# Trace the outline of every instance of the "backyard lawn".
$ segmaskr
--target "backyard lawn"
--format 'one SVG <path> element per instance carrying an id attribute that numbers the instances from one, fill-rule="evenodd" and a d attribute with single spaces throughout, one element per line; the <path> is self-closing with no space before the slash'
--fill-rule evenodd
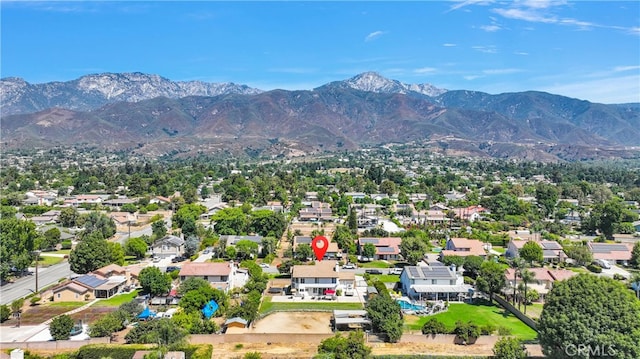
<path id="1" fill-rule="evenodd" d="M 393 267 L 393 265 L 387 262 L 383 261 L 373 261 L 369 262 L 360 262 L 358 263 L 358 267 L 363 268 L 388 268 Z"/>
<path id="2" fill-rule="evenodd" d="M 454 329 L 456 321 L 470 321 L 479 326 L 492 325 L 497 328 L 504 327 L 511 329 L 511 334 L 523 340 L 534 340 L 537 336 L 536 332 L 508 311 L 494 304 L 491 304 L 487 301 L 479 301 L 473 304 L 457 303 L 451 303 L 448 310 L 443 313 L 430 316 L 418 317 L 405 323 L 405 327 L 411 330 L 420 330 L 426 321 L 432 317 L 437 319 L 445 325 L 450 330 Z"/>
<path id="3" fill-rule="evenodd" d="M 38 262 L 38 265 L 42 267 L 47 267 L 61 262 L 65 259 L 63 257 L 51 256 L 44 256 L 40 255 Z"/>
<path id="4" fill-rule="evenodd" d="M 370 275 L 370 277 L 373 281 L 377 280 L 382 282 L 385 283 L 395 283 L 401 280 L 399 275 L 382 274 L 384 275 Z"/>
<path id="5" fill-rule="evenodd" d="M 285 311 L 308 310 L 310 311 L 315 310 L 329 311 L 334 310 L 359 310 L 363 309 L 362 303 L 349 303 L 327 302 L 272 302 L 270 297 L 265 297 L 260 307 L 259 313 L 262 314 L 273 311 L 279 311 L 277 310 Z"/>
<path id="6" fill-rule="evenodd" d="M 116 295 L 108 299 L 101 300 L 94 304 L 95 307 L 118 307 L 123 304 L 127 303 L 136 298 L 138 294 L 138 290 L 133 291 L 133 292 Z"/>

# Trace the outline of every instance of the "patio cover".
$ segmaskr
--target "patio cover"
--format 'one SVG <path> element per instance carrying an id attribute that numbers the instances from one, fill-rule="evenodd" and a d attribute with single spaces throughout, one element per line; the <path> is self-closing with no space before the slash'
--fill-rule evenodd
<path id="1" fill-rule="evenodd" d="M 420 293 L 468 293 L 472 286 L 468 285 L 452 285 L 454 286 L 448 285 L 412 285 L 411 287 L 415 292 Z"/>

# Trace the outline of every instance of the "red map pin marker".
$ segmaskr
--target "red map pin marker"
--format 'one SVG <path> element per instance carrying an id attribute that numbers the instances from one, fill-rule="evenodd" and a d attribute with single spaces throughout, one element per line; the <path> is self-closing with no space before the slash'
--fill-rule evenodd
<path id="1" fill-rule="evenodd" d="M 311 245 L 314 252 L 318 261 L 322 260 L 327 250 L 329 245 L 329 241 L 323 236 L 316 236 L 312 241 Z"/>

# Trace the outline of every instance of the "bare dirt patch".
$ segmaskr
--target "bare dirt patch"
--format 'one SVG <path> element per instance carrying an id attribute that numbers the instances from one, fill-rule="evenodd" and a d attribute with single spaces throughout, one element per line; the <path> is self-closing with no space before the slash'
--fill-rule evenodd
<path id="1" fill-rule="evenodd" d="M 269 315 L 255 323 L 250 333 L 295 333 L 318 334 L 332 333 L 330 321 L 332 313 L 326 312 L 278 312 Z"/>

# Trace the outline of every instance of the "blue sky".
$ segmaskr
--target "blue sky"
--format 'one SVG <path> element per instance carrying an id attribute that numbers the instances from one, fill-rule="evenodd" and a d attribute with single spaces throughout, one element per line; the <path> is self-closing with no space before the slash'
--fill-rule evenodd
<path id="1" fill-rule="evenodd" d="M 451 90 L 462 89 L 496 93 L 537 90 L 603 103 L 640 102 L 640 1 L 441 1 L 377 2 L 362 1 L 340 2 L 219 2 L 215 1 L 181 2 L 154 1 L 66 2 L 2 1 L 1 5 L 1 39 L 0 76 L 19 76 L 32 83 L 71 80 L 86 74 L 105 72 L 140 72 L 158 74 L 172 80 L 199 80 L 211 82 L 233 82 L 263 89 L 311 89 L 332 81 L 345 79 L 365 71 L 375 71 L 386 77 L 409 83 L 428 83 Z"/>

